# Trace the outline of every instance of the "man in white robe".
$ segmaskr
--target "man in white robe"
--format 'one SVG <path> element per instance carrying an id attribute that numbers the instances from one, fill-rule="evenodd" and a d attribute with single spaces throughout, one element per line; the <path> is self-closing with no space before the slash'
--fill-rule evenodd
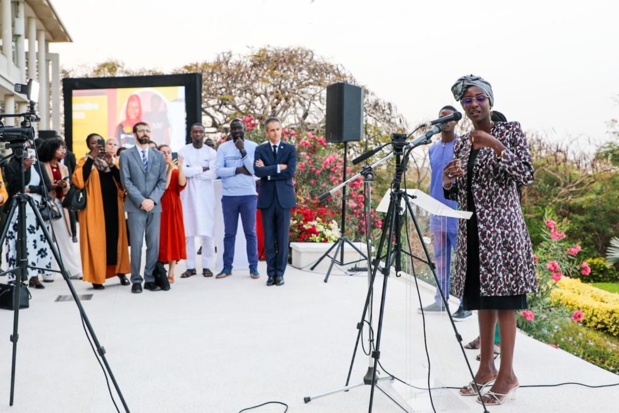
<path id="1" fill-rule="evenodd" d="M 214 253 L 213 242 L 214 214 L 215 208 L 214 181 L 217 177 L 215 169 L 216 157 L 216 151 L 204 144 L 204 126 L 196 122 L 191 128 L 190 135 L 193 142 L 185 146 L 179 151 L 179 155 L 184 159 L 183 171 L 187 179 L 187 184 L 185 190 L 181 192 L 181 197 L 186 239 L 186 251 L 187 255 L 186 266 L 187 270 L 180 277 L 187 278 L 196 274 L 196 252 L 195 237 L 201 238 L 203 276 L 212 277 L 211 265 Z"/>

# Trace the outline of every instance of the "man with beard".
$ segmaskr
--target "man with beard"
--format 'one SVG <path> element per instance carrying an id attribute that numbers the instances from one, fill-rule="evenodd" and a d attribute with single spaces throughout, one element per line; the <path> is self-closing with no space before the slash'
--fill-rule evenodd
<path id="1" fill-rule="evenodd" d="M 254 155 L 257 144 L 244 139 L 244 123 L 239 119 L 234 119 L 230 125 L 230 139 L 219 146 L 216 159 L 216 172 L 222 183 L 222 208 L 224 219 L 224 235 L 223 270 L 215 277 L 219 279 L 232 275 L 232 265 L 234 257 L 234 250 L 239 214 L 241 219 L 246 240 L 246 247 L 250 276 L 253 280 L 260 277 L 257 267 L 258 260 L 257 241 L 255 226 L 257 205 L 257 195 L 254 175 Z"/>
<path id="2" fill-rule="evenodd" d="M 133 132 L 136 142 L 135 146 L 120 153 L 121 181 L 127 193 L 125 205 L 125 210 L 128 214 L 128 225 L 130 237 L 131 253 L 131 271 L 132 293 L 142 293 L 142 287 L 141 282 L 145 281 L 144 288 L 153 291 L 161 289 L 154 282 L 153 271 L 156 265 L 159 251 L 159 239 L 161 212 L 160 200 L 165 190 L 166 184 L 166 165 L 163 155 L 155 149 L 149 148 L 150 135 L 151 131 L 148 124 L 144 122 L 138 122 L 133 127 Z M 140 275 L 142 248 L 144 238 L 146 242 L 146 260 L 144 272 L 144 278 Z"/>
<path id="3" fill-rule="evenodd" d="M 211 278 L 213 274 L 210 268 L 214 252 L 213 243 L 215 200 L 214 181 L 217 177 L 215 171 L 216 151 L 204 144 L 204 128 L 201 123 L 192 124 L 190 135 L 193 142 L 180 149 L 179 156 L 183 158 L 183 171 L 187 179 L 187 184 L 185 190 L 181 192 L 187 256 L 186 265 L 187 270 L 180 277 L 187 278 L 196 274 L 196 256 L 195 237 L 201 237 L 202 265 L 202 276 Z"/>

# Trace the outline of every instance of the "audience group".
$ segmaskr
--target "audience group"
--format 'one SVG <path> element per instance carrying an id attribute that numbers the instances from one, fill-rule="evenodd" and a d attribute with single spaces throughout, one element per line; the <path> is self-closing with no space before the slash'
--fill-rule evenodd
<path id="1" fill-rule="evenodd" d="M 135 146 L 126 149 L 115 136 L 105 140 L 100 134 L 92 133 L 86 137 L 88 153 L 76 162 L 61 137 L 36 140 L 37 152 L 32 151 L 27 141 L 23 156 L 14 156 L 4 165 L 0 180 L 0 204 L 5 215 L 10 211 L 11 200 L 21 192 L 21 167 L 24 172 L 24 192 L 30 206 L 26 206 L 27 248 L 29 286 L 44 289 L 44 282 L 53 282 L 59 268 L 42 226 L 37 223 L 34 210 L 51 203 L 61 216 L 43 222 L 60 254 L 62 263 L 70 279 L 80 279 L 91 284 L 93 289 L 102 290 L 109 278 L 117 277 L 121 285 L 131 285 L 132 293 L 141 293 L 143 289 L 154 291 L 162 289 L 155 279 L 155 268 L 162 264 L 168 265 L 168 281 L 174 284 L 176 263 L 185 259 L 185 270 L 179 278 L 187 278 L 198 274 L 197 255 L 201 253 L 201 273 L 204 277 L 225 278 L 232 274 L 239 216 L 244 233 L 250 278 L 259 279 L 256 216 L 259 207 L 269 219 L 263 222 L 264 233 L 268 233 L 271 245 L 267 252 L 267 285 L 282 285 L 287 257 L 287 237 L 290 221 L 289 211 L 295 200 L 292 182 L 296 164 L 295 146 L 281 142 L 281 126 L 278 119 L 270 117 L 264 125 L 272 130 L 268 136 L 271 145 L 260 145 L 245 139 L 243 121 L 231 121 L 229 138 L 216 149 L 213 140 L 206 139 L 203 125 L 196 123 L 190 129 L 191 142 L 180 149 L 177 156 L 166 143 L 157 147 L 151 140 L 150 126 L 144 122 L 134 123 L 132 130 Z M 2 218 L 2 226 L 9 226 L 2 248 L 5 267 L 17 268 L 18 217 L 17 208 L 13 213 Z M 223 268 L 216 276 L 212 271 L 215 243 L 216 202 L 221 202 L 224 222 L 223 251 Z M 72 185 L 86 193 L 86 207 L 76 212 L 63 208 L 62 202 Z M 221 200 L 215 198 L 215 185 L 219 179 L 222 190 Z M 263 186 L 270 199 L 258 201 L 258 193 Z M 255 154 L 259 146 L 269 147 L 259 158 Z M 9 271 L 7 280 L 13 283 L 16 271 Z M 146 247 L 145 262 L 142 263 L 144 242 Z"/>

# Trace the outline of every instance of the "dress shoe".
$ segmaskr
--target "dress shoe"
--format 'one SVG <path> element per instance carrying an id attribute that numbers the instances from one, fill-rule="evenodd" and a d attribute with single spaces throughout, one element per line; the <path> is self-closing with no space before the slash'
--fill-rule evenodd
<path id="1" fill-rule="evenodd" d="M 131 283 L 127 278 L 125 274 L 119 274 L 117 275 L 120 281 L 121 285 L 130 285 Z"/>
<path id="2" fill-rule="evenodd" d="M 456 312 L 452 314 L 452 318 L 457 322 L 462 321 L 472 316 L 472 312 L 467 310 L 464 310 L 461 306 Z"/>
<path id="3" fill-rule="evenodd" d="M 283 277 L 279 276 L 275 278 L 275 283 L 277 286 L 281 286 L 284 285 L 284 281 Z"/>
<path id="4" fill-rule="evenodd" d="M 436 303 L 437 302 L 434 303 L 422 308 L 418 308 L 418 313 L 422 314 L 446 314 L 447 309 L 446 308 L 442 303 Z"/>
<path id="5" fill-rule="evenodd" d="M 37 275 L 36 277 L 29 278 L 29 284 L 28 282 L 29 287 L 33 287 L 36 289 L 44 289 L 45 287 L 40 281 Z"/>
<path id="6" fill-rule="evenodd" d="M 131 292 L 134 293 L 142 293 L 143 289 L 142 290 L 142 285 L 139 283 L 135 283 L 132 285 Z"/>
<path id="7" fill-rule="evenodd" d="M 232 269 L 228 269 L 224 268 L 222 271 L 215 276 L 216 279 L 220 279 L 228 277 L 232 275 L 231 270 Z"/>
<path id="8" fill-rule="evenodd" d="M 267 286 L 271 286 L 275 284 L 275 277 L 268 277 L 266 284 Z"/>
<path id="9" fill-rule="evenodd" d="M 100 284 L 97 284 L 93 283 L 92 286 L 93 284 L 93 289 L 98 290 L 103 290 L 105 288 L 104 285 Z"/>
<path id="10" fill-rule="evenodd" d="M 144 285 L 144 289 L 146 289 L 152 291 L 158 291 L 162 288 L 153 282 L 146 282 Z"/>

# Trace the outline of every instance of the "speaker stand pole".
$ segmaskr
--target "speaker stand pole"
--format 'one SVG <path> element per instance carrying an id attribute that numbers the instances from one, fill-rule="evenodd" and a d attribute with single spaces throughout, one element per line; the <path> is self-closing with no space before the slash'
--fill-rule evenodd
<path id="1" fill-rule="evenodd" d="M 368 259 L 365 253 L 346 237 L 346 185 L 342 185 L 341 219 L 340 230 L 341 234 L 339 239 L 320 257 L 316 263 L 309 268 L 313 271 L 318 266 L 323 259 L 327 257 L 331 258 L 331 262 L 325 276 L 324 282 L 327 283 L 332 269 L 335 262 L 339 265 L 344 266 L 357 263 Z M 345 262 L 344 257 L 345 251 L 344 247 L 346 243 L 349 245 L 360 254 L 361 258 L 349 262 Z M 346 179 L 347 173 L 347 156 L 348 142 L 344 140 L 344 152 L 343 175 L 343 183 L 347 183 Z M 334 250 L 333 257 L 329 254 Z M 321 195 L 320 200 L 324 199 Z M 340 254 L 338 260 L 338 253 Z"/>

